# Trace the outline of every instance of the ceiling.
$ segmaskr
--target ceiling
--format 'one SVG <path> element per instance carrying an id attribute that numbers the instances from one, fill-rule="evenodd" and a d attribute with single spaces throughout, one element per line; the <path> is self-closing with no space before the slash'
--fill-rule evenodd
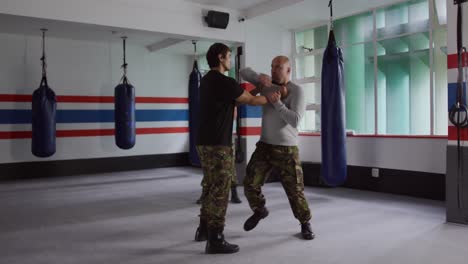
<path id="1" fill-rule="evenodd" d="M 268 2 L 267 0 L 187 0 L 185 1 L 206 5 L 218 6 L 220 7 L 239 10 L 243 10 L 254 6 L 261 3 Z M 284 0 L 285 2 L 288 0 Z"/>

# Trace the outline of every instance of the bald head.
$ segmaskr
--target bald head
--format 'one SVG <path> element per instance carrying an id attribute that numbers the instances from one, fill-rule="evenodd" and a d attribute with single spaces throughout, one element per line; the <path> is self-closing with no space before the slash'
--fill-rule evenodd
<path id="1" fill-rule="evenodd" d="M 273 59 L 271 67 L 271 74 L 273 81 L 279 84 L 285 84 L 290 81 L 291 66 L 290 63 L 289 58 L 285 56 L 278 56 Z"/>
<path id="2" fill-rule="evenodd" d="M 272 62 L 278 62 L 276 63 L 287 64 L 285 63 L 289 64 L 289 58 L 285 56 L 278 56 L 274 58 Z"/>

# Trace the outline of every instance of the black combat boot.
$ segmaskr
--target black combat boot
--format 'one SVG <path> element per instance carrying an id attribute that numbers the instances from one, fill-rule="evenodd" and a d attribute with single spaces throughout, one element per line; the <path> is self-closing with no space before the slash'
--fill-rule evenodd
<path id="1" fill-rule="evenodd" d="M 233 203 L 237 204 L 242 203 L 242 202 L 239 197 L 238 194 L 237 190 L 236 185 L 233 185 L 231 188 L 231 203 Z"/>
<path id="2" fill-rule="evenodd" d="M 206 244 L 205 253 L 208 254 L 228 254 L 235 253 L 239 251 L 239 246 L 237 245 L 231 244 L 227 242 L 224 238 L 223 232 L 223 228 L 209 228 L 208 231 L 208 239 Z"/>
<path id="3" fill-rule="evenodd" d="M 311 240 L 315 238 L 315 235 L 311 228 L 311 226 L 309 222 L 306 223 L 302 224 L 301 225 L 301 233 L 303 238 L 307 240 Z"/>
<path id="4" fill-rule="evenodd" d="M 199 226 L 196 231 L 195 237 L 195 241 L 201 242 L 202 241 L 206 241 L 208 236 L 208 230 L 207 223 L 204 219 L 203 221 L 200 217 L 200 222 Z"/>
<path id="5" fill-rule="evenodd" d="M 244 224 L 244 229 L 245 231 L 249 231 L 255 228 L 260 220 L 265 218 L 267 217 L 269 213 L 265 206 L 264 207 L 254 211 L 254 214 L 250 217 L 248 218 Z"/>

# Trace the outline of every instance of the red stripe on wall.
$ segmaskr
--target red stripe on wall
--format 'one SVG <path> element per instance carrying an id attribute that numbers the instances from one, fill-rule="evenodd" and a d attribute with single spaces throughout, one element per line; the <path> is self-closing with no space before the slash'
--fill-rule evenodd
<path id="1" fill-rule="evenodd" d="M 85 137 L 108 136 L 114 136 L 114 129 L 89 129 L 87 130 L 60 130 L 56 131 L 56 135 L 58 138 L 69 137 Z M 162 127 L 160 128 L 137 128 L 135 132 L 139 135 L 152 134 L 165 134 L 186 133 L 190 132 L 188 127 Z M 32 131 L 0 131 L 0 139 L 27 139 L 32 137 Z"/>
<path id="2" fill-rule="evenodd" d="M 31 102 L 32 96 L 30 95 L 9 94 L 0 94 L 0 102 Z"/>
<path id="3" fill-rule="evenodd" d="M 0 131 L 0 139 L 18 139 L 31 138 L 32 136 L 32 132 L 30 131 Z"/>
<path id="4" fill-rule="evenodd" d="M 457 128 L 454 126 L 449 126 L 448 129 L 448 140 L 457 140 L 458 136 L 457 135 Z M 468 128 L 461 128 L 460 131 L 460 139 L 465 141 L 468 140 Z"/>
<path id="5" fill-rule="evenodd" d="M 114 101 L 114 97 L 112 96 L 57 96 L 57 101 L 63 103 L 113 103 Z"/>
<path id="6" fill-rule="evenodd" d="M 88 130 L 62 130 L 56 131 L 56 135 L 58 138 L 65 137 L 84 137 L 105 136 L 109 136 L 114 135 L 114 129 L 90 129 Z"/>
<path id="7" fill-rule="evenodd" d="M 458 55 L 456 54 L 451 54 L 447 56 L 447 65 L 448 69 L 453 69 L 458 68 Z M 464 67 L 468 67 L 468 63 L 466 63 L 468 60 L 468 53 L 464 53 L 464 57 L 462 62 L 464 65 Z"/>
<path id="8" fill-rule="evenodd" d="M 187 127 L 168 127 L 164 128 L 137 128 L 137 134 L 141 135 L 142 134 L 163 134 L 182 133 L 189 133 L 189 128 Z"/>
<path id="9" fill-rule="evenodd" d="M 176 103 L 185 104 L 189 102 L 189 99 L 187 98 L 167 97 L 137 97 L 136 99 L 136 103 Z"/>
<path id="10" fill-rule="evenodd" d="M 57 101 L 60 103 L 114 103 L 114 96 L 57 96 Z M 185 104 L 189 102 L 188 98 L 170 97 L 136 97 L 136 103 L 176 103 Z M 31 102 L 32 99 L 32 95 L 8 94 L 0 94 L 0 102 Z"/>
<path id="11" fill-rule="evenodd" d="M 242 136 L 246 136 L 261 135 L 261 127 L 241 127 L 241 134 Z"/>

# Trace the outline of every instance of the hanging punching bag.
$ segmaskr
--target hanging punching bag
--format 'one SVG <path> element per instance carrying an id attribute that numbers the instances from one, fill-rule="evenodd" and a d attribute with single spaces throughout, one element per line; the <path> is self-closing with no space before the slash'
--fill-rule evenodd
<path id="1" fill-rule="evenodd" d="M 53 90 L 48 86 L 46 72 L 45 41 L 45 29 L 43 29 L 43 55 L 41 59 L 42 63 L 42 79 L 39 88 L 35 90 L 32 96 L 32 142 L 31 149 L 34 156 L 41 157 L 50 157 L 55 153 L 56 149 L 56 96 Z"/>
<path id="2" fill-rule="evenodd" d="M 198 68 L 197 60 L 195 60 L 193 65 L 193 69 L 190 75 L 189 80 L 189 143 L 190 147 L 189 152 L 189 160 L 191 165 L 194 166 L 200 167 L 201 165 L 198 154 L 196 148 L 197 129 L 198 130 L 200 116 L 199 115 L 199 89 L 200 83 L 202 76 Z M 197 43 L 193 42 L 195 49 L 196 54 L 196 44 Z"/>
<path id="3" fill-rule="evenodd" d="M 122 66 L 125 71 L 120 84 L 115 87 L 114 100 L 115 108 L 114 112 L 115 130 L 115 140 L 118 147 L 122 149 L 131 149 L 135 145 L 136 137 L 135 103 L 135 89 L 129 82 L 126 75 L 127 66 L 125 54 L 126 52 L 126 37 L 123 37 L 124 63 Z"/>
<path id="4" fill-rule="evenodd" d="M 330 32 L 328 44 L 323 57 L 322 77 L 321 82 L 322 86 L 321 105 L 321 129 L 322 151 L 322 160 L 321 173 L 323 181 L 330 186 L 338 186 L 345 182 L 347 175 L 346 148 L 345 97 L 345 92 L 343 70 L 344 72 L 342 51 L 336 44 L 333 28 Z M 332 11 L 331 1 L 330 6 Z"/>

